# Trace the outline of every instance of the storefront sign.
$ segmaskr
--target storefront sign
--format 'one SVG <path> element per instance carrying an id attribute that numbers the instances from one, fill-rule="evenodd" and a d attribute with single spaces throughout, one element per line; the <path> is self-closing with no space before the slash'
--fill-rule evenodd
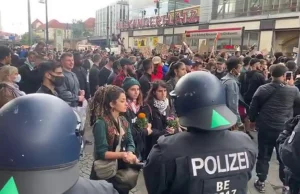
<path id="1" fill-rule="evenodd" d="M 242 33 L 242 28 L 227 28 L 222 29 L 212 29 L 202 30 L 186 31 L 186 33 L 185 33 L 187 38 L 196 39 L 215 39 L 218 33 L 219 33 L 220 37 L 220 39 L 233 38 L 237 37 L 241 37 Z"/>
<path id="2" fill-rule="evenodd" d="M 170 13 L 170 14 L 163 16 L 158 16 L 147 18 L 129 20 L 129 21 L 118 22 L 117 25 L 117 29 L 123 30 L 124 29 L 129 29 L 148 28 L 152 28 L 166 26 L 173 26 L 174 24 L 174 13 Z M 175 12 L 175 25 L 180 25 L 184 24 L 197 23 L 199 22 L 200 7 L 196 6 L 198 7 L 195 7 L 179 10 Z"/>

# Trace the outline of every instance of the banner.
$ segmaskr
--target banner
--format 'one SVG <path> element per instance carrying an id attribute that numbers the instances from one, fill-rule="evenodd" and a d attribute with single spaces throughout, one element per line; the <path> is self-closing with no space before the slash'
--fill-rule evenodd
<path id="1" fill-rule="evenodd" d="M 140 53 L 142 53 L 145 58 L 150 58 L 152 56 L 152 52 L 150 47 L 148 46 L 144 46 L 146 47 L 140 47 L 139 51 L 140 49 Z"/>
<path id="2" fill-rule="evenodd" d="M 169 46 L 165 44 L 157 43 L 157 44 L 155 48 L 156 54 L 167 55 L 168 55 Z"/>

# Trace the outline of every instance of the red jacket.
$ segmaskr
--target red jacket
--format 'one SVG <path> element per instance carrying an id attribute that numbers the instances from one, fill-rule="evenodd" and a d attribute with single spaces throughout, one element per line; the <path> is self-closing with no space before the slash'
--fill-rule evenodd
<path id="1" fill-rule="evenodd" d="M 162 80 L 163 78 L 163 66 L 162 65 L 158 65 L 156 68 L 156 74 L 152 73 L 151 77 L 151 81 Z"/>

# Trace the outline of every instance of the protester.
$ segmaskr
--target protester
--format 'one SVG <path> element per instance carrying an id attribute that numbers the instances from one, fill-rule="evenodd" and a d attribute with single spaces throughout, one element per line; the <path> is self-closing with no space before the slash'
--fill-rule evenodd
<path id="1" fill-rule="evenodd" d="M 167 83 L 168 87 L 168 91 L 170 92 L 174 90 L 176 84 L 180 78 L 187 74 L 186 67 L 186 65 L 185 64 L 181 62 L 177 62 L 177 63 L 174 64 L 174 62 L 170 67 L 170 69 L 166 76 Z"/>
<path id="2" fill-rule="evenodd" d="M 149 89 L 150 91 L 151 85 L 151 74 L 152 76 L 154 66 L 152 61 L 151 59 L 147 59 L 143 61 L 143 67 L 144 73 L 139 80 L 140 84 L 141 84 L 141 88 L 143 96 L 146 97 L 148 94 Z"/>
<path id="3" fill-rule="evenodd" d="M 146 140 L 146 156 L 148 155 L 152 147 L 156 144 L 159 137 L 166 134 L 174 134 L 176 129 L 172 127 L 169 127 L 167 123 L 167 117 L 171 117 L 173 114 L 171 111 L 170 102 L 168 96 L 167 88 L 167 84 L 163 81 L 162 80 L 154 82 L 153 82 L 150 90 L 146 99 L 145 100 L 145 104 L 142 111 L 146 114 L 147 119 L 152 126 L 152 133 Z"/>
<path id="4" fill-rule="evenodd" d="M 123 58 L 120 60 L 120 64 L 122 68 L 120 72 L 116 77 L 113 82 L 113 86 L 114 85 L 121 87 L 123 82 L 126 77 L 135 77 L 134 72 L 135 74 L 134 69 L 134 67 L 132 62 L 129 59 Z"/>
<path id="5" fill-rule="evenodd" d="M 102 68 L 99 73 L 99 87 L 104 86 L 107 84 L 108 78 L 112 72 L 113 63 L 117 60 L 116 59 L 114 56 L 110 56 L 107 64 L 103 67 Z"/>
<path id="6" fill-rule="evenodd" d="M 99 64 L 101 60 L 101 58 L 100 54 L 95 54 L 93 57 L 93 64 L 90 70 L 89 75 L 89 80 L 91 95 L 93 97 L 95 92 L 96 92 L 99 87 L 100 77 L 100 71 Z"/>
<path id="7" fill-rule="evenodd" d="M 20 91 L 19 86 L 16 84 L 19 83 L 21 80 L 21 76 L 19 73 L 17 68 L 13 66 L 3 66 L 0 70 L 0 83 L 5 84 L 10 88 L 15 97 L 17 97 L 25 95 L 26 94 L 22 91 Z"/>
<path id="8" fill-rule="evenodd" d="M 72 72 L 75 73 L 77 78 L 79 82 L 79 87 L 81 91 L 84 91 L 84 95 L 85 99 L 89 99 L 90 97 L 90 90 L 88 76 L 89 78 L 88 72 L 83 66 L 81 54 L 79 53 L 74 53 L 73 58 L 74 56 L 74 67 L 72 68 Z"/>
<path id="9" fill-rule="evenodd" d="M 227 75 L 222 78 L 221 77 L 222 84 L 226 85 L 225 86 L 226 104 L 229 109 L 237 116 L 237 121 L 236 125 L 233 126 L 233 130 L 237 130 L 240 125 L 241 127 L 242 123 L 238 108 L 240 96 L 239 86 L 238 77 L 240 73 L 241 67 L 241 65 L 239 59 L 235 57 L 232 57 L 227 60 L 226 64 L 228 72 Z"/>
<path id="10" fill-rule="evenodd" d="M 251 102 L 249 114 L 249 118 L 253 125 L 255 124 L 258 129 L 258 155 L 256 167 L 256 171 L 258 178 L 254 185 L 259 192 L 265 192 L 265 182 L 267 178 L 269 167 L 269 162 L 272 156 L 274 146 L 276 150 L 277 158 L 279 162 L 279 177 L 285 187 L 284 188 L 283 193 L 288 193 L 288 188 L 285 181 L 284 166 L 280 158 L 278 150 L 278 146 L 276 146 L 276 141 L 280 133 L 283 131 L 285 122 L 294 115 L 292 111 L 294 106 L 300 106 L 300 94 L 298 89 L 294 85 L 293 77 L 287 81 L 285 75 L 287 68 L 282 64 L 273 65 L 272 71 L 271 69 L 272 82 L 261 86 L 258 89 L 255 93 Z"/>
<path id="11" fill-rule="evenodd" d="M 140 161 L 146 160 L 145 152 L 146 142 L 146 137 L 152 134 L 152 128 L 150 124 L 149 124 L 143 128 L 142 128 L 136 124 L 137 118 L 139 114 L 141 109 L 143 106 L 143 98 L 142 94 L 140 90 L 140 83 L 136 80 L 133 78 L 129 78 L 129 77 L 124 80 L 122 88 L 123 88 L 126 94 L 127 101 L 128 107 L 127 105 L 127 110 L 125 116 L 130 125 L 131 131 L 132 129 L 132 134 L 134 141 L 136 149 L 135 152 Z"/>
<path id="12" fill-rule="evenodd" d="M 121 66 L 119 61 L 115 61 L 113 64 L 112 69 L 113 70 L 108 78 L 107 83 L 109 85 L 110 85 L 114 82 L 113 81 L 120 72 L 121 70 Z"/>
<path id="13" fill-rule="evenodd" d="M 4 66 L 5 65 L 10 65 L 11 63 L 11 51 L 8 47 L 4 46 L 0 46 L 0 68 Z"/>
<path id="14" fill-rule="evenodd" d="M 163 75 L 162 62 L 161 58 L 157 56 L 155 56 L 155 58 L 154 56 L 152 60 L 153 64 L 153 72 L 151 76 L 151 81 L 161 80 L 163 79 Z"/>
<path id="15" fill-rule="evenodd" d="M 38 66 L 39 64 L 42 60 L 36 52 L 32 51 L 28 53 L 28 58 L 27 56 L 26 60 L 23 65 L 20 66 L 19 71 L 20 74 L 22 78 L 22 80 L 19 84 L 21 90 L 25 92 L 27 94 L 36 93 L 36 92 L 39 88 L 41 84 L 42 80 L 41 74 L 39 73 Z"/>
<path id="16" fill-rule="evenodd" d="M 61 65 L 62 63 L 64 77 L 65 77 L 63 86 L 57 87 L 56 87 L 59 97 L 69 104 L 70 106 L 75 108 L 78 107 L 78 102 L 83 102 L 85 98 L 84 97 L 85 93 L 82 89 L 81 91 L 78 79 L 75 73 L 71 72 L 74 66 L 74 59 L 72 54 L 70 53 L 63 53 L 61 57 Z"/>
<path id="17" fill-rule="evenodd" d="M 37 93 L 43 93 L 51 95 L 58 96 L 57 92 L 56 92 L 55 88 L 58 87 L 62 86 L 64 83 L 64 79 L 63 70 L 60 64 L 57 63 L 53 61 L 49 61 L 49 62 L 42 63 L 39 67 L 41 75 L 43 75 L 43 81 L 41 86 L 38 90 Z"/>
<path id="18" fill-rule="evenodd" d="M 95 161 L 100 160 L 105 161 L 114 160 L 118 160 L 117 171 L 123 170 L 128 168 L 127 164 L 135 164 L 139 162 L 137 158 L 134 154 L 135 150 L 135 147 L 129 123 L 127 122 L 126 118 L 120 115 L 121 114 L 126 112 L 127 108 L 126 96 L 124 90 L 116 86 L 109 85 L 105 87 L 100 87 L 95 94 L 92 104 L 91 114 L 94 119 L 95 124 L 93 128 L 93 132 L 95 143 L 95 148 L 94 153 Z M 121 194 L 128 194 L 129 192 L 135 185 L 131 188 L 127 188 L 123 185 L 127 183 L 121 182 L 115 175 L 106 179 L 106 180 L 114 185 L 114 188 Z M 99 175 L 95 169 L 95 162 L 91 172 L 91 179 L 96 180 L 103 179 L 103 177 L 99 177 Z"/>
<path id="19" fill-rule="evenodd" d="M 215 72 L 214 73 L 214 74 L 217 78 L 221 80 L 221 78 L 225 76 L 227 73 L 225 70 L 225 62 L 226 62 L 224 58 L 220 57 L 217 59 L 217 67 Z"/>

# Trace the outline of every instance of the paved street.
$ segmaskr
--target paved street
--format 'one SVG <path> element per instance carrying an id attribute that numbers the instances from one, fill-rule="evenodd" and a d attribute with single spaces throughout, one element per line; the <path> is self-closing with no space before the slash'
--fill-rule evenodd
<path id="1" fill-rule="evenodd" d="M 278 177 L 278 163 L 276 159 L 275 153 L 274 152 L 270 166 L 268 179 L 266 183 L 266 194 L 280 194 L 281 192 L 281 183 Z M 81 176 L 88 178 L 91 170 L 93 158 L 92 156 L 93 150 L 93 146 L 87 146 L 85 150 L 85 154 L 83 158 L 80 160 L 80 164 Z M 147 194 L 143 178 L 143 174 L 141 173 L 139 177 L 138 183 L 136 188 L 132 190 L 132 193 L 139 194 Z M 252 178 L 249 182 L 248 187 L 248 194 L 260 194 L 254 189 L 253 184 L 256 178 L 255 174 L 255 170 L 254 169 Z M 86 133 L 86 135 L 87 139 L 92 140 L 93 140 L 92 132 L 89 128 Z"/>

